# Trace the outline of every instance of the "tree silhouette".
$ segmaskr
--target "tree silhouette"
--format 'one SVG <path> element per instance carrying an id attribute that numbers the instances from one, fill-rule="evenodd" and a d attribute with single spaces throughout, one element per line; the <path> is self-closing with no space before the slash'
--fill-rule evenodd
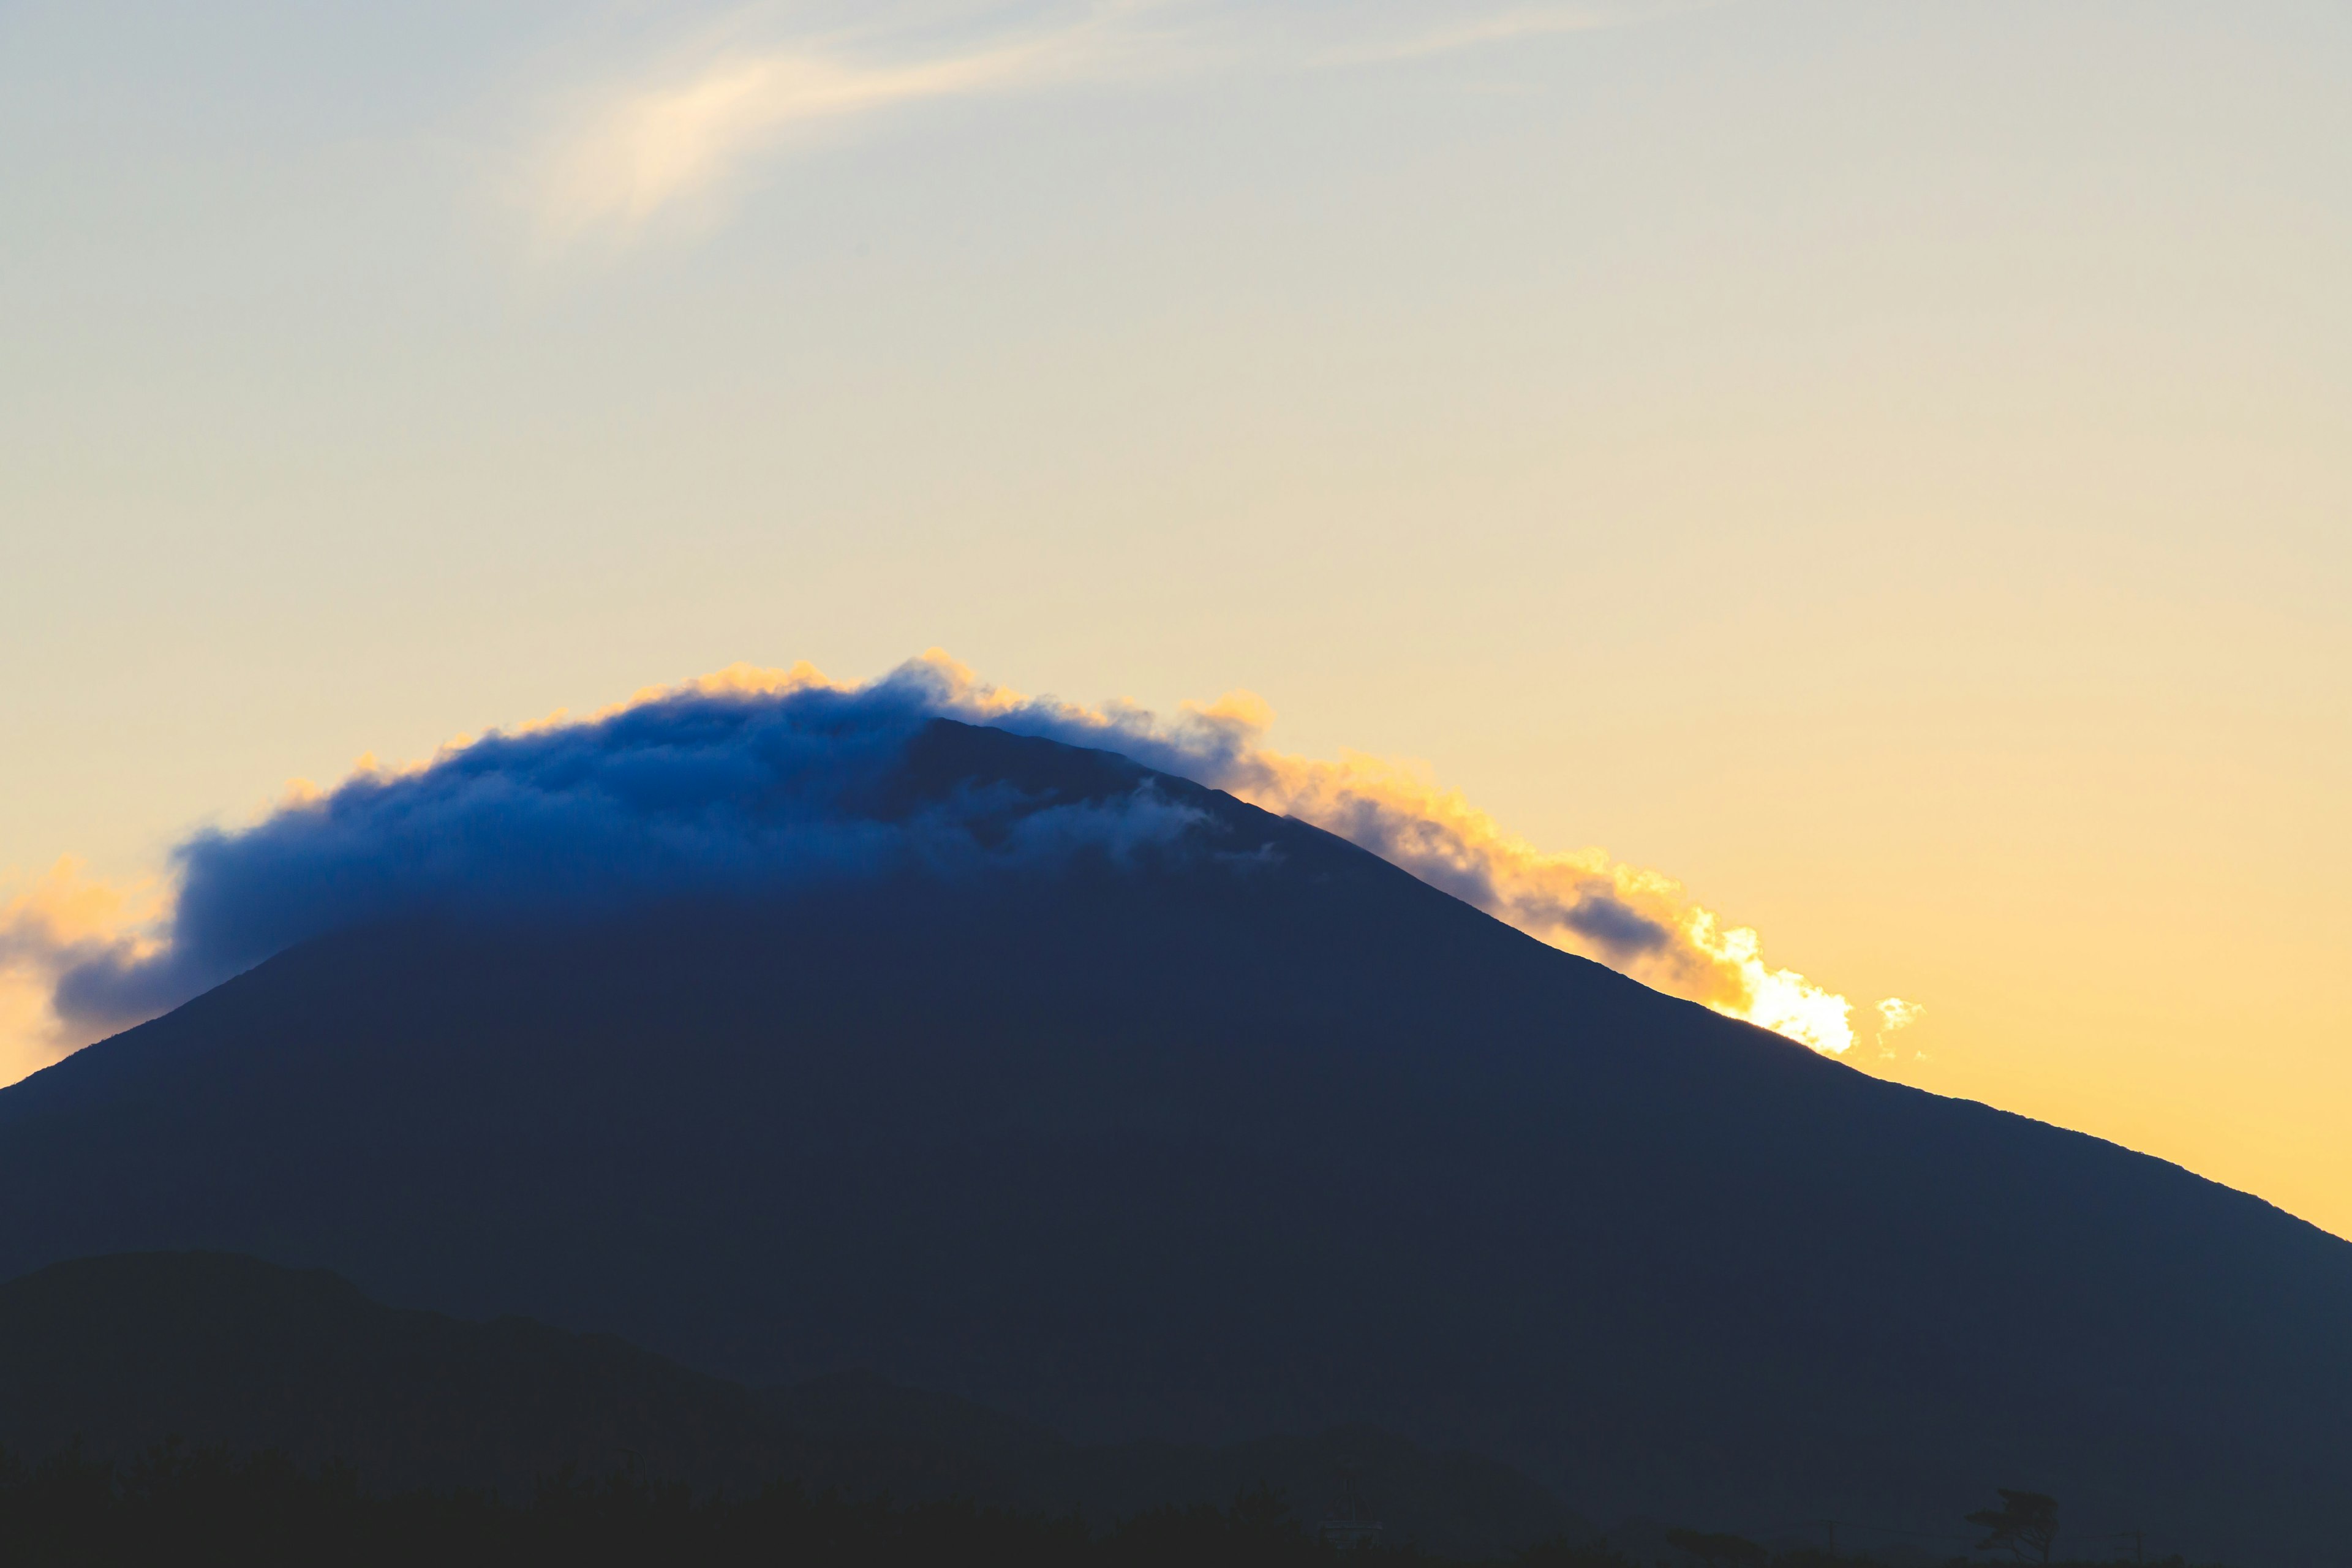
<path id="1" fill-rule="evenodd" d="M 1967 1516 L 1967 1522 L 1987 1529 L 1988 1536 L 1976 1547 L 1979 1552 L 2005 1548 L 2021 1561 L 2029 1552 L 2036 1553 L 2040 1562 L 2046 1563 L 2058 1530 L 2057 1502 L 2048 1495 L 2003 1488 L 1998 1489 L 2003 1503 L 1999 1510 L 1981 1510 Z"/>

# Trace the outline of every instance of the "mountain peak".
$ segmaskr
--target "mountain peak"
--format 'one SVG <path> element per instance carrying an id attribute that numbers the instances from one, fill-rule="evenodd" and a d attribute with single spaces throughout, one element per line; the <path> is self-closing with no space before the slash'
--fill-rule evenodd
<path id="1" fill-rule="evenodd" d="M 2097 1141 L 1887 1084 L 1537 942 L 1331 836 L 1097 751 L 934 723 L 904 746 L 903 820 L 944 809 L 978 850 L 945 873 L 819 879 L 781 897 L 673 890 L 659 902 L 376 921 L 302 942 L 194 1003 L 0 1095 L 0 1272 L 94 1251 L 205 1245 L 335 1269 L 383 1297 L 475 1317 L 511 1312 L 625 1337 L 706 1373 L 767 1384 L 869 1368 L 1080 1439 L 1230 1443 L 1359 1422 L 1516 1463 L 1591 1515 L 1649 1511 L 1730 1528 L 1790 1513 L 1948 1522 L 2012 1481 L 2067 1498 L 2071 1519 L 2114 1519 L 2282 1563 L 2326 1535 L 2352 1399 L 2352 1249 L 2253 1200 Z M 1087 828 L 1034 858 L 1004 853 L 1023 824 L 1144 802 L 1181 829 L 1121 839 Z"/>

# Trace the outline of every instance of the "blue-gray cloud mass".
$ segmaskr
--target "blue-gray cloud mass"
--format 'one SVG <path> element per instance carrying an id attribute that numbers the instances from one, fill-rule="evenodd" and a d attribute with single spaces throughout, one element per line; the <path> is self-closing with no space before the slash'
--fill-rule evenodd
<path id="1" fill-rule="evenodd" d="M 143 954 L 127 941 L 80 955 L 58 974 L 53 1006 L 68 1024 L 104 1026 L 151 1016 L 299 942 L 334 930 L 427 912 L 476 917 L 591 915 L 666 899 L 708 896 L 770 897 L 859 879 L 963 877 L 986 868 L 1052 867 L 1088 851 L 1118 860 L 1140 845 L 1172 842 L 1202 819 L 1145 781 L 1112 798 L 1067 800 L 1031 795 L 1004 783 L 958 783 L 932 797 L 908 794 L 902 768 L 915 735 L 954 703 L 947 676 L 919 660 L 863 689 L 813 685 L 782 691 L 685 689 L 595 720 L 484 738 L 405 773 L 361 773 L 327 795 L 283 806 L 249 829 L 200 831 L 174 851 L 180 890 L 162 946 Z M 1040 707 L 1023 730 L 1068 729 Z"/>
<path id="2" fill-rule="evenodd" d="M 1270 712 L 1246 692 L 1162 720 L 1124 702 L 1092 710 L 1001 692 L 935 652 L 863 687 L 835 686 L 805 666 L 789 673 L 735 668 L 593 718 L 489 735 L 405 772 L 363 771 L 329 794 L 289 802 L 250 828 L 198 832 L 174 852 L 177 901 L 160 931 L 122 933 L 0 911 L 0 963 L 53 977 L 51 1008 L 65 1033 L 84 1038 L 154 1016 L 304 940 L 351 926 L 429 914 L 481 919 L 591 917 L 670 900 L 790 897 L 859 880 L 965 879 L 985 871 L 1046 871 L 1085 857 L 1123 864 L 1147 845 L 1162 853 L 1238 853 L 1206 840 L 1207 814 L 1152 776 L 1169 774 L 1325 828 L 1524 931 L 1832 1053 L 1852 1044 L 1848 1003 L 1792 972 L 1765 965 L 1753 931 L 1727 928 L 1668 879 L 1590 851 L 1547 856 L 1452 795 L 1369 758 L 1330 763 L 1282 755 L 1258 744 Z M 1082 788 L 1013 772 L 926 773 L 920 738 L 941 718 L 1108 752 Z"/>

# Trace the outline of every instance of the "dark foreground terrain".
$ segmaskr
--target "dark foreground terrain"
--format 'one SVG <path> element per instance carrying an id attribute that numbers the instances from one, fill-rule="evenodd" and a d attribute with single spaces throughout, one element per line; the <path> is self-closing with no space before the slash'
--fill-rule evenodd
<path id="1" fill-rule="evenodd" d="M 197 1253 L 114 1256 L 60 1264 L 0 1287 L 0 1445 L 32 1462 L 68 1450 L 91 1462 L 136 1468 L 172 1446 L 205 1452 L 205 1482 L 244 1496 L 222 1457 L 272 1453 L 283 1467 L 267 1471 L 311 1507 L 332 1500 L 295 1479 L 333 1470 L 370 1494 L 472 1491 L 522 1502 L 555 1474 L 635 1477 L 649 1500 L 663 1487 L 748 1498 L 786 1480 L 812 1494 L 919 1504 L 961 1500 L 1042 1518 L 1082 1517 L 1101 1524 L 1161 1509 L 1226 1503 L 1247 1489 L 1276 1488 L 1312 1522 L 1339 1511 L 1347 1488 L 1379 1504 L 1384 1535 L 1453 1556 L 1489 1556 L 1553 1537 L 1588 1542 L 1597 1532 L 1542 1487 L 1504 1465 L 1466 1454 L 1436 1454 L 1365 1426 L 1217 1447 L 1171 1444 L 1079 1445 L 969 1402 L 853 1373 L 759 1390 L 701 1375 L 610 1337 L 577 1335 L 519 1318 L 482 1323 L 378 1305 L 339 1279 L 232 1256 Z"/>
<path id="2" fill-rule="evenodd" d="M 1342 1549 L 1302 1524 L 1276 1492 L 1246 1491 L 1227 1506 L 1161 1507 L 1093 1531 L 1083 1521 L 944 1501 L 909 1507 L 811 1494 L 795 1484 L 772 1485 L 749 1496 L 701 1496 L 626 1473 L 586 1480 L 569 1474 L 549 1479 L 520 1501 L 464 1492 L 370 1496 L 344 1472 L 306 1473 L 276 1455 L 240 1460 L 223 1452 L 166 1450 L 121 1468 L 66 1455 L 30 1468 L 0 1455 L 0 1560 L 31 1568 L 142 1568 L 160 1562 L 232 1568 L 303 1568 L 329 1563 L 357 1568 L 1193 1568 L 1216 1563 L 1242 1568 L 1443 1568 L 1449 1559 L 1382 1541 Z M 1742 1568 L 1868 1568 L 1879 1559 L 1807 1548 L 1774 1553 L 1742 1541 L 1728 1557 L 1676 1551 L 1649 1561 L 1604 1543 L 1548 1539 L 1494 1561 L 1516 1568 L 1693 1568 L 1737 1563 Z"/>
<path id="3" fill-rule="evenodd" d="M 876 819 L 952 796 L 1005 801 L 1004 833 L 1032 804 L 1129 801 L 1142 785 L 1197 817 L 1183 839 L 953 884 L 886 880 L 794 900 L 709 899 L 525 922 L 435 910 L 308 940 L 176 1010 L 0 1093 L 0 1278 L 98 1253 L 202 1247 L 334 1270 L 381 1300 L 485 1320 L 510 1314 L 622 1336 L 698 1373 L 768 1388 L 867 1368 L 1095 1447 L 1162 1443 L 1199 1449 L 1370 1426 L 1426 1450 L 1488 1454 L 1599 1521 L 1645 1516 L 1747 1535 L 1831 1518 L 1942 1532 L 2003 1484 L 2063 1498 L 2072 1529 L 2273 1568 L 2343 1563 L 2352 1533 L 2352 1247 L 2250 1197 L 2095 1139 L 1886 1083 L 1540 944 L 1339 839 L 1108 754 L 940 721 L 910 744 Z"/>
<path id="4" fill-rule="evenodd" d="M 1435 1454 L 1366 1427 L 1225 1446 L 1076 1444 L 968 1402 L 852 1373 L 759 1391 L 700 1375 L 611 1337 L 578 1335 L 518 1318 L 482 1324 L 377 1305 L 335 1277 L 219 1253 L 119 1255 L 68 1262 L 0 1286 L 0 1563 L 1020 1563 L 1088 1568 L 1166 1563 L 1336 1563 L 1419 1561 L 1508 1563 L 1526 1568 L 1801 1568 L 1834 1560 L 1922 1568 L 1980 1532 L 1955 1521 L 1941 1552 L 1916 1536 L 1870 1542 L 1867 1526 L 1849 1520 L 1843 1555 L 1807 1543 L 1815 1522 L 1759 1541 L 1634 1520 L 1602 1534 L 1526 1476 L 1468 1454 Z"/>

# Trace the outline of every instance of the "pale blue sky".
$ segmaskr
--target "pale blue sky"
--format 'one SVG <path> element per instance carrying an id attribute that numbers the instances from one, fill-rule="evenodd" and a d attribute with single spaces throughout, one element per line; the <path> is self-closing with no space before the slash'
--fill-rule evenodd
<path id="1" fill-rule="evenodd" d="M 1601 844 L 1763 931 L 1769 955 L 1850 994 L 1924 999 L 1926 1059 L 1882 1068 L 2122 1138 L 2352 1229 L 2352 1016 L 2341 991 L 2352 736 L 2352 10 L 2341 5 L 2021 4 L 829 5 L 0 4 L 0 868 L 28 878 L 70 852 L 115 879 L 151 871 L 192 824 L 247 815 L 284 784 L 744 659 L 865 677 L 935 644 L 1019 689 L 1170 705 L 1245 686 L 1273 703 L 1284 750 L 1413 756 L 1543 847 Z"/>

